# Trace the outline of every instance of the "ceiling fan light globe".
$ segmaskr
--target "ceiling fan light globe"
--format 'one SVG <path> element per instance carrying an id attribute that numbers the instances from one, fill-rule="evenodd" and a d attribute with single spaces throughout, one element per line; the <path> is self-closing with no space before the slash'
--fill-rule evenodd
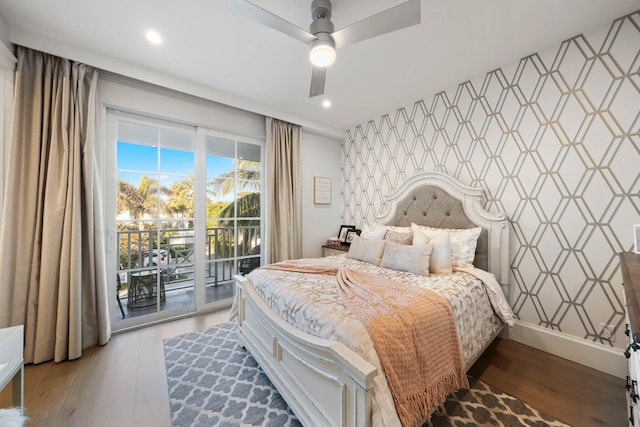
<path id="1" fill-rule="evenodd" d="M 309 55 L 311 63 L 315 66 L 320 67 L 327 67 L 331 65 L 335 62 L 336 57 L 336 53 L 334 48 L 327 44 L 323 43 L 313 44 Z"/>

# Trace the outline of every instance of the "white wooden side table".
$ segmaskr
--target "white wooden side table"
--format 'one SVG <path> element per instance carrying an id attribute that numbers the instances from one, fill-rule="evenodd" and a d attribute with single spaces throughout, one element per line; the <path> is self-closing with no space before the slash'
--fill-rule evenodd
<path id="1" fill-rule="evenodd" d="M 3 390 L 12 381 L 12 398 L 13 406 L 22 408 L 24 400 L 23 339 L 23 325 L 0 329 L 0 390 Z"/>
<path id="2" fill-rule="evenodd" d="M 347 253 L 349 249 L 348 245 L 343 244 L 338 246 L 330 245 L 322 245 L 323 257 L 342 254 Z"/>

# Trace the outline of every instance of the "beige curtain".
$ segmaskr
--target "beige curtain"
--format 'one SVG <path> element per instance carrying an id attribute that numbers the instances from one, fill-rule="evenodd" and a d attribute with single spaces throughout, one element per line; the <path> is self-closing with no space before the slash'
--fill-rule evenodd
<path id="1" fill-rule="evenodd" d="M 271 263 L 289 259 L 294 259 L 302 257 L 301 218 L 300 150 L 301 138 L 301 127 L 271 118 L 267 118 L 266 122 L 267 176 L 267 232 L 268 250 L 266 254 L 266 262 Z"/>
<path id="2" fill-rule="evenodd" d="M 25 324 L 25 363 L 38 363 L 53 359 L 59 361 L 78 358 L 86 347 L 107 342 L 111 334 L 107 302 L 102 197 L 94 151 L 96 142 L 96 98 L 98 71 L 88 66 L 18 46 L 12 133 L 9 151 L 3 215 L 0 231 L 0 270 L 2 274 L 0 285 L 0 327 Z"/>

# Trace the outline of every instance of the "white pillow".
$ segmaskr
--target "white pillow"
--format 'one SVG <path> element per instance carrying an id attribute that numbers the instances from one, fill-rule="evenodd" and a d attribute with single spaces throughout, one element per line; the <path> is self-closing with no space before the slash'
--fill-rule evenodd
<path id="1" fill-rule="evenodd" d="M 365 224 L 363 225 L 362 230 L 360 236 L 365 239 L 383 239 L 387 231 L 387 226 L 383 224 L 377 223 L 372 223 L 371 225 Z"/>
<path id="2" fill-rule="evenodd" d="M 434 246 L 430 244 L 408 245 L 397 243 L 392 241 L 388 241 L 385 247 L 380 266 L 391 269 L 409 272 L 418 275 L 429 276 L 430 262 L 430 255 Z"/>
<path id="3" fill-rule="evenodd" d="M 476 228 L 464 229 L 449 229 L 451 241 L 452 265 L 456 267 L 472 267 L 475 257 L 477 242 L 482 230 L 481 226 Z"/>
<path id="4" fill-rule="evenodd" d="M 413 245 L 428 244 L 432 244 L 433 248 L 430 257 L 430 273 L 452 273 L 452 269 L 450 243 L 450 236 L 448 230 L 441 230 L 437 232 L 431 232 L 424 230 L 419 226 L 412 224 L 413 232 Z"/>
<path id="5" fill-rule="evenodd" d="M 384 250 L 387 241 L 382 239 L 366 239 L 359 236 L 355 235 L 352 241 L 348 252 L 347 257 L 377 265 L 380 265 Z"/>
<path id="6" fill-rule="evenodd" d="M 451 262 L 453 267 L 469 267 L 473 266 L 478 239 L 483 228 L 479 227 L 464 229 L 443 229 L 416 225 L 416 227 L 428 236 L 443 230 L 448 231 L 450 235 Z"/>

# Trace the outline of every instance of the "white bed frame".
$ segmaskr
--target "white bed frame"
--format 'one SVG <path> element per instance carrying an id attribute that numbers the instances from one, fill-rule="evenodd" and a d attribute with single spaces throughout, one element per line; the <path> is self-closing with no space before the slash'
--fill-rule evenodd
<path id="1" fill-rule="evenodd" d="M 245 277 L 238 275 L 235 278 L 238 315 L 238 339 L 240 344 L 249 350 L 304 426 L 371 426 L 371 396 L 374 376 L 378 373 L 375 367 L 341 343 L 319 338 L 300 331 L 283 320 L 265 304 Z M 508 224 L 504 216 L 487 212 L 482 207 L 483 190 L 464 186 L 448 176 L 433 172 L 413 176 L 395 192 L 387 197 L 383 212 L 376 218 L 376 222 L 386 223 L 394 217 L 397 203 L 417 188 L 426 185 L 442 188 L 452 197 L 462 202 L 464 213 L 472 222 L 488 231 L 489 269 L 497 278 L 508 298 L 509 253 Z M 500 331 L 498 331 L 476 357 L 466 365 L 466 370 L 470 367 Z"/>

